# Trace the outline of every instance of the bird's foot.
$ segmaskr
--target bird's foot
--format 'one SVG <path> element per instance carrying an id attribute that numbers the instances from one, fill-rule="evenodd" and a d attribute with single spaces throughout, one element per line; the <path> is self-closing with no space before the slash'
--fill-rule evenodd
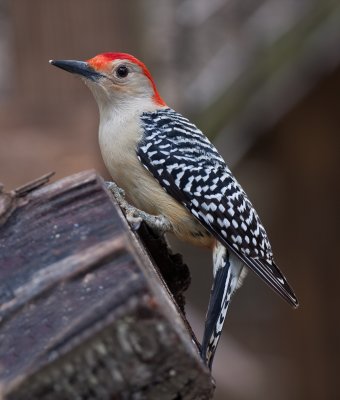
<path id="1" fill-rule="evenodd" d="M 125 199 L 125 191 L 121 188 L 114 182 L 110 182 L 106 181 L 105 184 L 108 190 L 112 193 L 115 198 L 117 202 L 120 206 L 121 208 L 125 209 L 128 204 Z"/>
<path id="2" fill-rule="evenodd" d="M 130 225 L 133 230 L 139 230 L 140 226 L 143 221 L 153 230 L 159 235 L 162 236 L 167 232 L 172 231 L 172 226 L 168 219 L 162 215 L 152 215 L 145 212 L 135 207 L 128 203 L 125 199 L 125 194 L 124 190 L 119 187 L 113 182 L 106 182 L 107 189 L 111 191 L 117 202 L 126 215 L 126 218 Z"/>
<path id="3" fill-rule="evenodd" d="M 128 210 L 126 212 L 126 217 L 128 221 L 134 230 L 138 229 L 143 221 L 154 231 L 160 236 L 161 236 L 168 232 L 172 230 L 171 224 L 165 216 L 161 215 L 152 215 L 145 212 L 130 205 Z"/>

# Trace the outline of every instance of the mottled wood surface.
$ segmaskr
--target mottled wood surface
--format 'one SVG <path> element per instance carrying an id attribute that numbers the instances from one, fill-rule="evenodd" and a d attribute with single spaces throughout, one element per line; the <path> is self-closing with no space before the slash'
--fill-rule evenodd
<path id="1" fill-rule="evenodd" d="M 144 247 L 138 234 L 132 233 L 121 212 L 104 186 L 103 180 L 92 171 L 86 171 L 45 186 L 34 185 L 21 189 L 20 193 L 0 191 L 0 398 L 17 399 L 210 399 L 214 390 L 210 374 L 201 362 L 195 340 L 178 308 L 184 308 L 183 292 L 189 284 L 190 274 L 179 256 L 168 254 L 166 245 L 144 227 L 141 232 Z M 169 285 L 165 286 L 161 275 L 149 257 L 148 251 L 162 268 Z M 169 289 L 173 292 L 179 304 L 175 303 Z"/>

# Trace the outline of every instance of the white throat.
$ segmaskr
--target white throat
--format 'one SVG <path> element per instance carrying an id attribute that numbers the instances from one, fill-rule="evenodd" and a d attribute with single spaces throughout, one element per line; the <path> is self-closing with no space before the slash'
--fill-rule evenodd
<path id="1" fill-rule="evenodd" d="M 116 147 L 116 144 L 122 144 L 132 136 L 135 136 L 136 140 L 140 138 L 141 130 L 141 122 L 140 118 L 143 112 L 150 112 L 154 111 L 158 108 L 150 99 L 136 99 L 132 102 L 122 100 L 122 101 L 109 104 L 107 102 L 98 104 L 100 116 L 99 129 L 99 141 L 102 152 L 103 150 L 102 145 L 111 145 Z"/>
<path id="2" fill-rule="evenodd" d="M 142 136 L 143 132 L 140 118 L 143 112 L 151 112 L 156 110 L 160 107 L 156 105 L 151 99 L 143 98 L 138 98 L 131 101 L 130 102 L 123 98 L 117 99 L 113 102 L 98 102 L 100 116 L 99 131 L 99 143 L 104 162 L 112 177 L 118 185 L 122 183 L 121 171 L 125 169 L 128 162 L 134 160 L 128 160 L 129 157 L 135 157 L 137 162 L 136 150 L 137 144 Z"/>

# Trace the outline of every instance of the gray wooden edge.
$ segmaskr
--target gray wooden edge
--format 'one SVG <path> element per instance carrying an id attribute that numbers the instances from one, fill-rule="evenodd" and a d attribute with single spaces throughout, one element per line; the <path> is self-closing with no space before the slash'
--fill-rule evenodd
<path id="1" fill-rule="evenodd" d="M 119 208 L 106 188 L 102 179 L 93 171 L 85 171 L 45 186 L 45 177 L 7 194 L 0 186 L 0 399 L 13 400 L 46 399 L 142 399 L 212 399 L 214 384 L 209 372 L 200 359 L 196 341 L 180 309 L 184 308 L 183 291 L 187 288 L 190 278 L 186 267 L 178 256 L 169 254 L 166 245 L 144 227 L 139 235 L 132 232 Z M 166 286 L 160 273 L 161 269 L 170 285 Z M 176 303 L 169 286 L 180 303 Z"/>

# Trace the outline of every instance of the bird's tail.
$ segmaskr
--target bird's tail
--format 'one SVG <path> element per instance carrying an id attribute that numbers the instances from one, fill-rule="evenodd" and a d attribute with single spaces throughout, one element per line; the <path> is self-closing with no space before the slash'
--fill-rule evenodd
<path id="1" fill-rule="evenodd" d="M 215 247 L 213 256 L 214 264 L 214 279 L 211 291 L 210 299 L 206 318 L 205 327 L 201 349 L 201 356 L 210 369 L 211 369 L 214 356 L 222 330 L 228 308 L 232 294 L 238 286 L 239 279 L 244 265 L 240 260 L 223 245 L 218 242 Z"/>

